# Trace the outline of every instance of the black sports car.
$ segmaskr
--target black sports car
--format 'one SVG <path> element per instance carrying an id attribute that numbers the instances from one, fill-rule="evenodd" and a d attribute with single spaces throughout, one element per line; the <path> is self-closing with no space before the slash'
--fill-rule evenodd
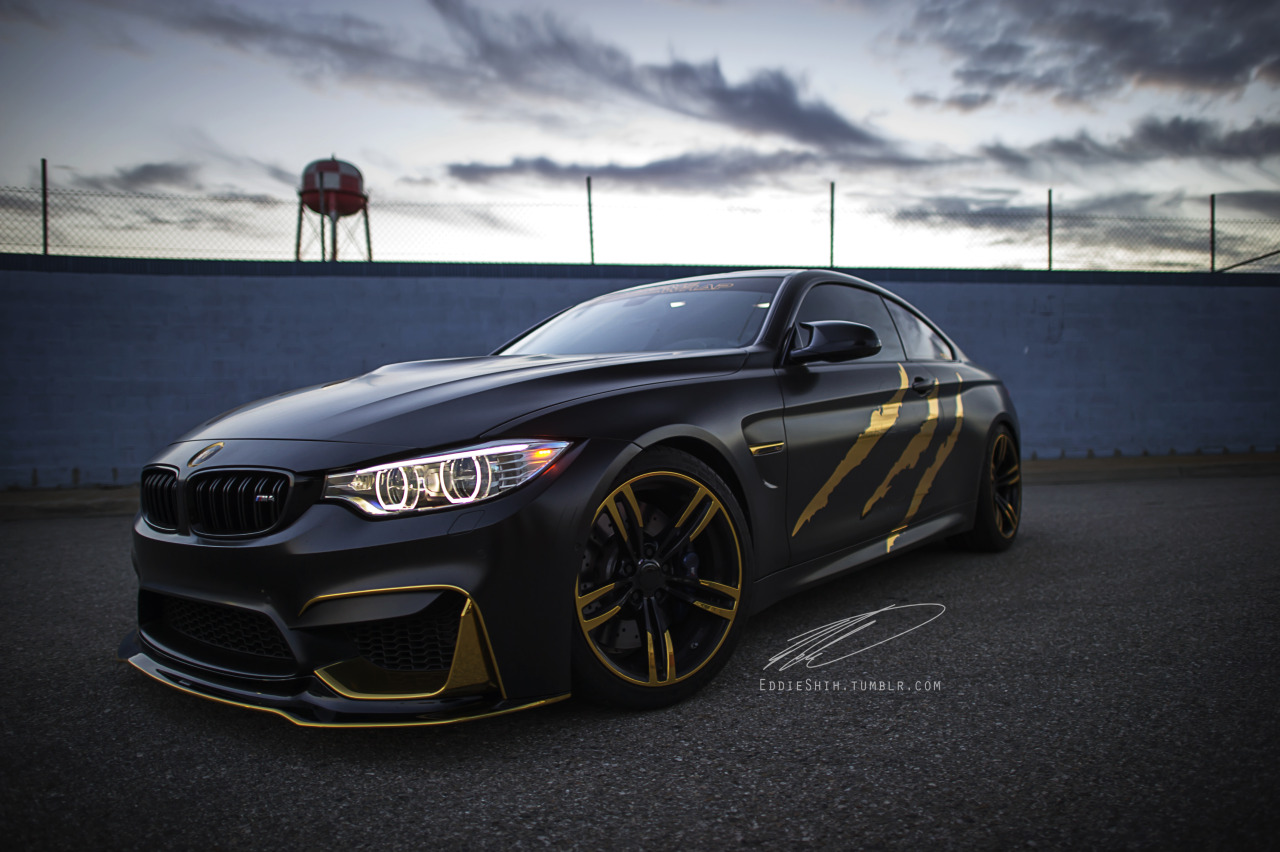
<path id="1" fill-rule="evenodd" d="M 875 285 L 833 271 L 748 271 L 654 284 L 605 295 L 563 311 L 488 356 L 393 364 L 355 378 L 276 396 L 220 415 L 172 444 L 141 472 L 141 512 L 134 525 L 134 563 L 139 580 L 138 629 L 124 640 L 119 656 L 161 682 L 217 701 L 274 712 L 302 725 L 438 724 L 514 711 L 581 694 L 628 708 L 657 707 L 689 696 L 724 666 L 750 615 L 790 594 L 885 556 L 940 537 L 958 537 L 975 548 L 1003 550 L 1017 533 L 1020 507 L 1018 423 L 1000 379 L 969 362 L 951 340 L 909 304 Z"/>

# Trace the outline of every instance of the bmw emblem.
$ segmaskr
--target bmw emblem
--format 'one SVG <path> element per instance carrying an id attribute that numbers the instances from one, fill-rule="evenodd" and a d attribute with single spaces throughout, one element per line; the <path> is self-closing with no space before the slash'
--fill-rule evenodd
<path id="1" fill-rule="evenodd" d="M 222 441 L 208 446 L 198 452 L 188 461 L 188 467 L 194 467 L 206 461 L 222 449 L 224 445 Z"/>

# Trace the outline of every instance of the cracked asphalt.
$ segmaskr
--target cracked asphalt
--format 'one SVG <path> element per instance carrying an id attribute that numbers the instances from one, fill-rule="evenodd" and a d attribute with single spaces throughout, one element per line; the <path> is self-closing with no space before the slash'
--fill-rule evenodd
<path id="1" fill-rule="evenodd" d="M 1275 849 L 1280 828 L 1280 566 L 1275 541 L 1280 510 L 1280 476 L 1209 477 L 1028 485 L 1021 538 L 1005 555 L 976 555 L 938 546 L 910 553 L 786 601 L 757 617 L 730 664 L 708 689 L 677 707 L 643 714 L 620 713 L 572 701 L 525 713 L 445 728 L 311 731 L 273 716 L 222 706 L 165 688 L 114 659 L 115 647 L 131 626 L 134 592 L 127 517 L 77 517 L 0 522 L 4 689 L 0 696 L 0 820 L 13 849 L 298 849 L 311 848 L 716 849 L 742 846 L 880 849 Z M 763 669 L 799 633 L 888 605 L 942 603 L 947 611 L 918 630 L 820 669 Z"/>

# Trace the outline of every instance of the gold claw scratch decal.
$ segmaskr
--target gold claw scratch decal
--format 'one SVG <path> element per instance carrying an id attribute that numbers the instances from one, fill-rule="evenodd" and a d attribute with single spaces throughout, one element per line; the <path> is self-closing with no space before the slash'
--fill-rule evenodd
<path id="1" fill-rule="evenodd" d="M 825 483 L 814 496 L 801 514 L 792 533 L 792 537 L 796 536 L 802 527 L 826 506 L 833 491 L 845 478 L 867 458 L 880 438 L 894 426 L 899 418 L 903 399 L 909 384 L 908 374 L 903 365 L 898 363 L 900 374 L 900 387 L 890 401 L 872 412 L 869 424 L 858 437 L 853 445 Z"/>
<path id="2" fill-rule="evenodd" d="M 886 541 L 886 552 L 890 551 L 901 534 L 919 510 L 933 483 L 940 469 L 957 443 L 964 419 L 963 402 L 960 384 L 958 383 L 956 396 L 957 409 L 953 426 L 939 449 L 936 457 L 924 473 L 901 525 Z M 958 382 L 962 382 L 961 375 L 956 373 Z"/>
<path id="3" fill-rule="evenodd" d="M 919 432 L 913 437 L 905 450 L 888 473 L 883 481 L 869 499 L 862 510 L 861 517 L 866 517 L 876 503 L 888 493 L 894 478 L 904 471 L 915 467 L 932 441 L 939 415 L 939 402 L 937 396 L 935 388 L 928 400 L 928 412 Z"/>

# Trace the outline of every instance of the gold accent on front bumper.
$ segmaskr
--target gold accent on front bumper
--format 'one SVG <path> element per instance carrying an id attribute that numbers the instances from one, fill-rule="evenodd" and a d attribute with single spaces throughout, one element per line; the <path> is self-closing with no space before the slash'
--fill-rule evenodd
<path id="1" fill-rule="evenodd" d="M 304 604 L 299 611 L 299 617 L 312 606 L 329 600 L 372 595 L 421 591 L 437 591 L 450 590 L 459 592 L 470 597 L 464 589 L 448 585 L 431 584 L 410 586 L 357 590 L 321 595 L 311 599 Z"/>
<path id="2" fill-rule="evenodd" d="M 308 602 L 301 611 L 322 600 L 386 593 L 420 591 L 455 591 L 465 596 L 451 667 L 448 673 L 400 672 L 384 670 L 361 658 L 346 660 L 317 669 L 315 675 L 337 693 L 348 698 L 367 700 L 400 700 L 474 694 L 496 687 L 504 700 L 507 694 L 492 654 L 492 646 L 478 606 L 465 590 L 450 585 L 429 585 L 345 592 L 321 596 Z"/>

